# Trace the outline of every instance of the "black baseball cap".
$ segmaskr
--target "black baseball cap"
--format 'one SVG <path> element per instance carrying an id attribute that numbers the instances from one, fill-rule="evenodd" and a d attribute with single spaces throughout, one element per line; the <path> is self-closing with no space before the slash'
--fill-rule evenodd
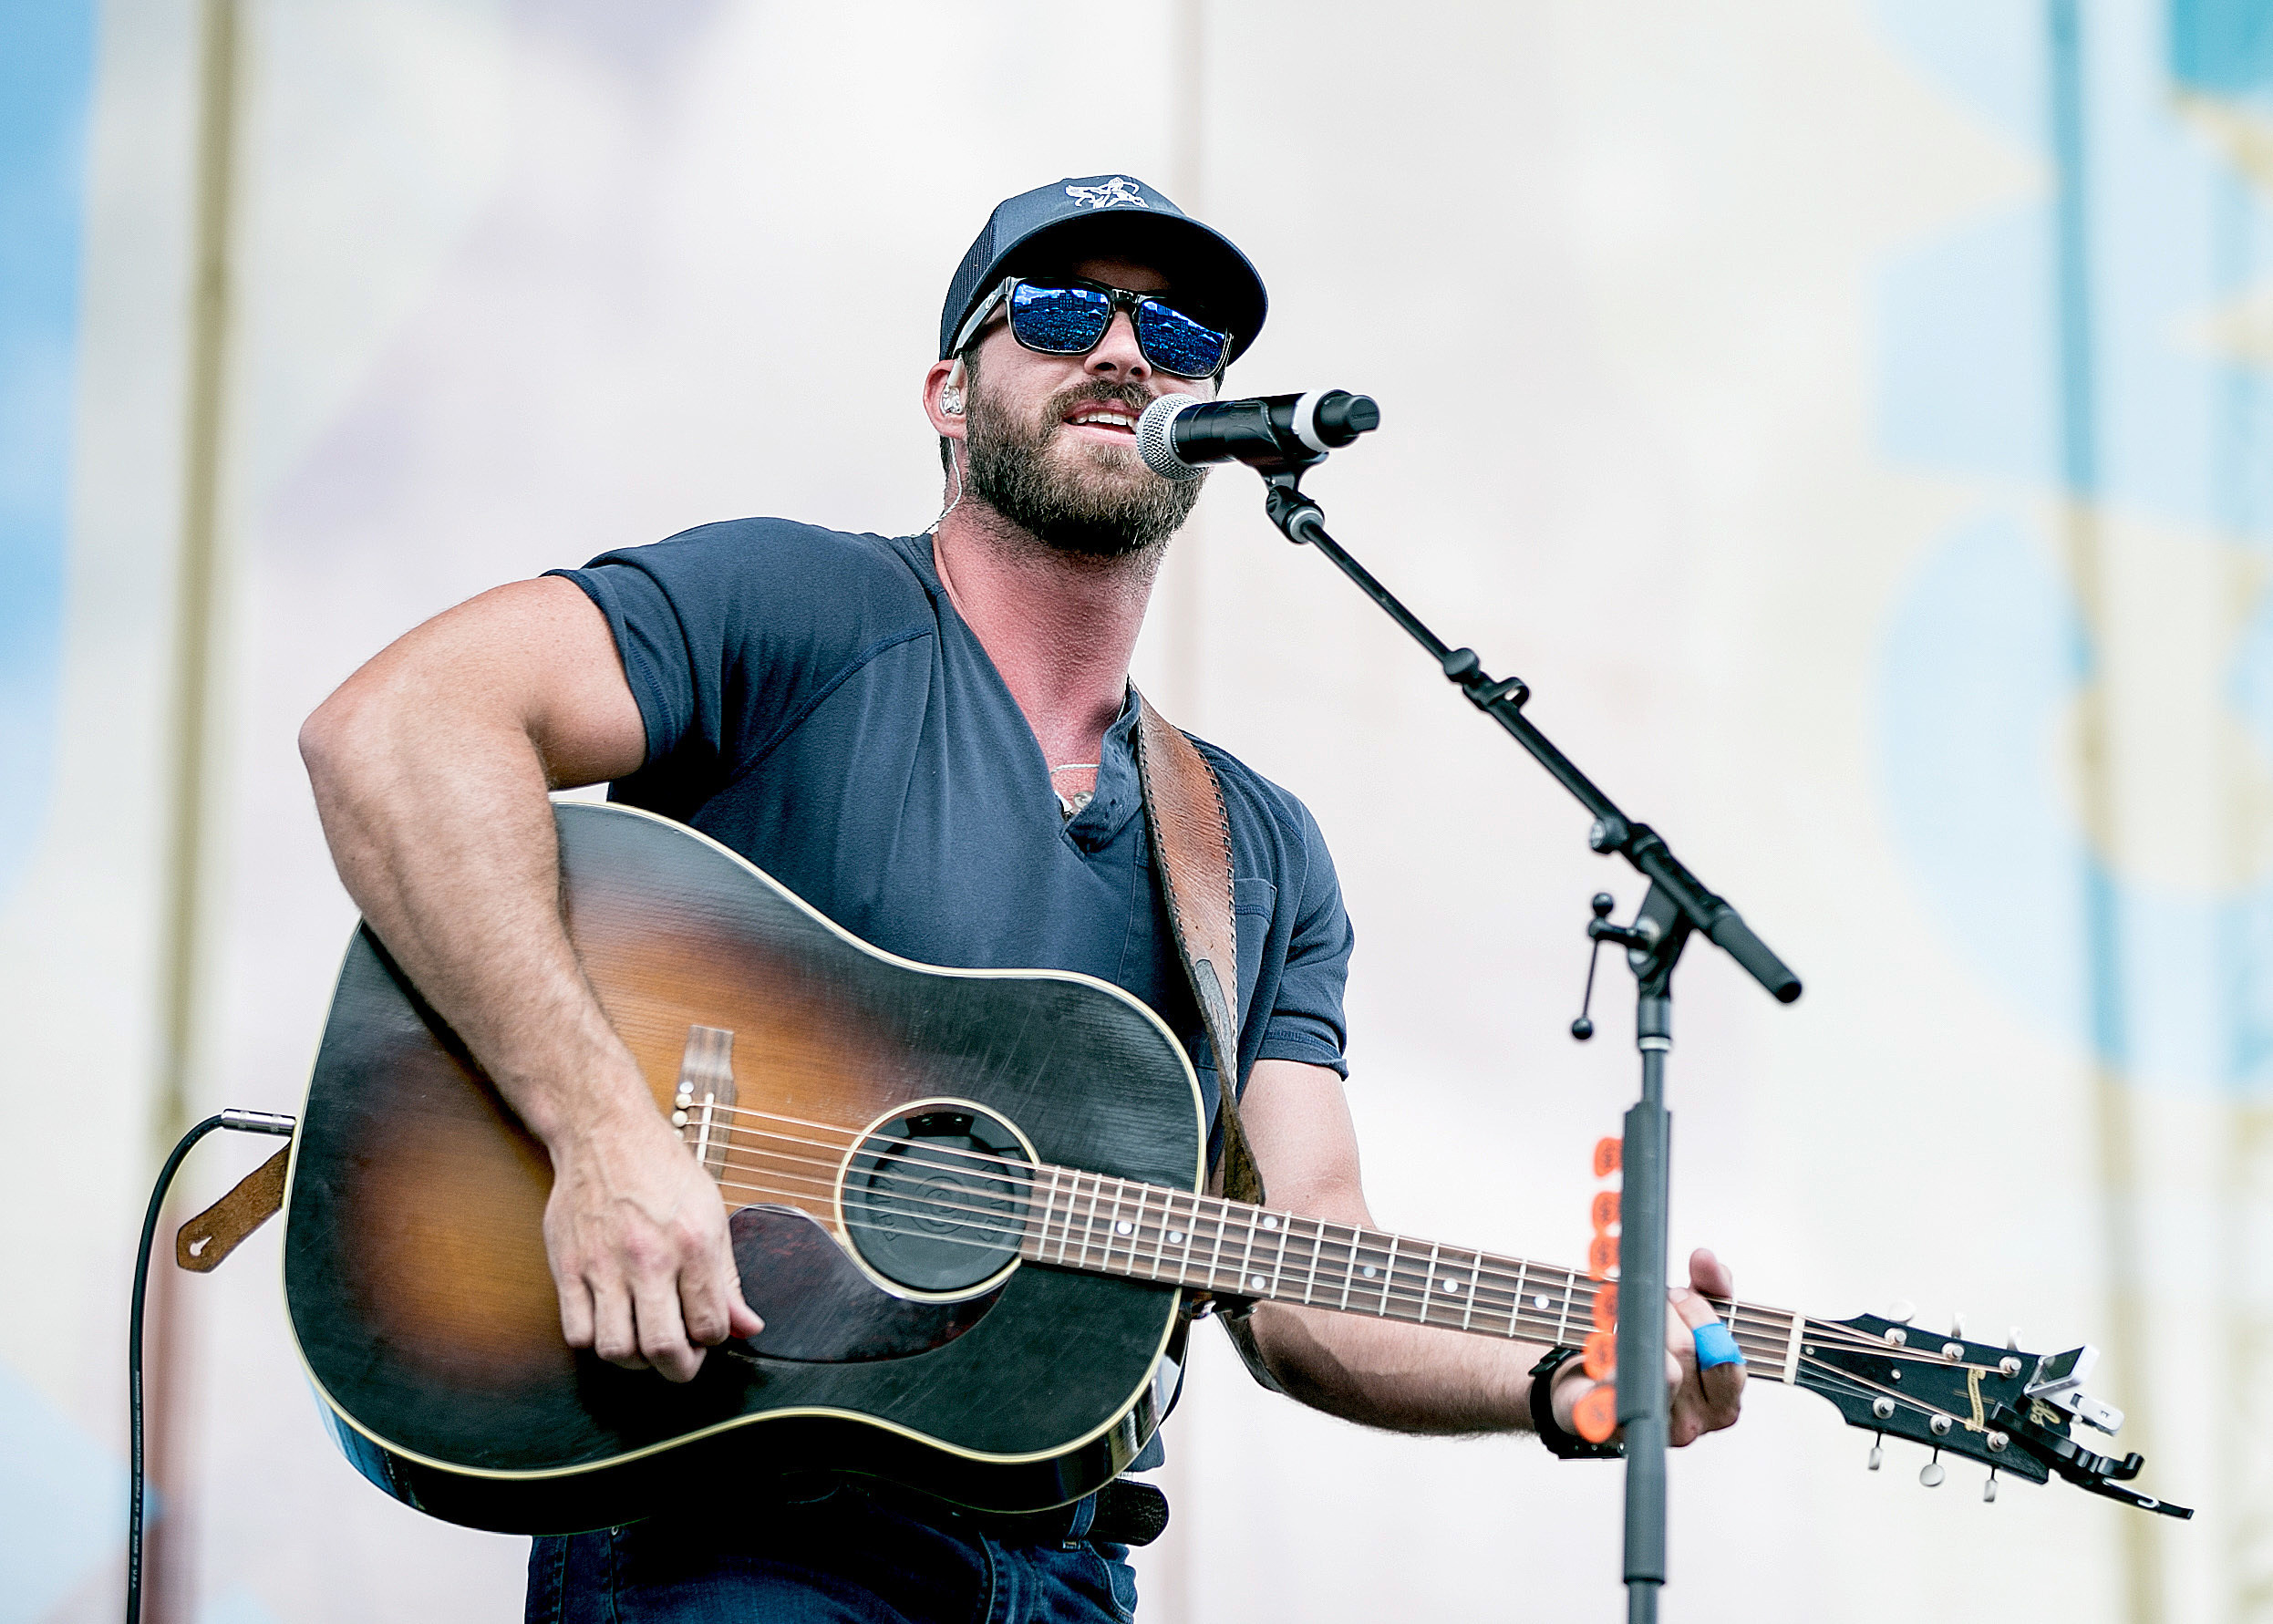
<path id="1" fill-rule="evenodd" d="M 1231 335 L 1229 363 L 1253 344 L 1267 312 L 1267 296 L 1260 277 L 1244 253 L 1223 234 L 1190 217 L 1162 193 L 1131 177 L 1115 174 L 1066 179 L 999 202 L 955 273 L 942 312 L 939 358 L 947 359 L 956 334 L 978 303 L 1004 276 L 1056 270 L 1084 257 L 1121 257 L 1150 264 L 1169 278 L 1181 304 Z"/>

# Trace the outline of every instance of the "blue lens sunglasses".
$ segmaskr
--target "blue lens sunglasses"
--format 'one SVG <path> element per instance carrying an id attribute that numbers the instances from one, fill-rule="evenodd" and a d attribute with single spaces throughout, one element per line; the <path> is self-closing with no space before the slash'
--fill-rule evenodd
<path id="1" fill-rule="evenodd" d="M 1140 353 L 1156 369 L 1187 379 L 1208 378 L 1222 369 L 1231 346 L 1230 335 L 1204 324 L 1154 295 L 1143 295 L 1090 281 L 1043 282 L 1007 276 L 975 308 L 956 336 L 950 354 L 959 354 L 998 308 L 1007 307 L 1009 328 L 1018 345 L 1038 353 L 1067 356 L 1087 354 L 1103 339 L 1117 311 L 1129 310 Z"/>

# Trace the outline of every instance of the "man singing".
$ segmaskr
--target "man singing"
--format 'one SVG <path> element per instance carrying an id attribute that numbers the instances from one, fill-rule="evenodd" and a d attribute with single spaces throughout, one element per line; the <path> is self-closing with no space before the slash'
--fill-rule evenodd
<path id="1" fill-rule="evenodd" d="M 1371 1227 L 1346 1101 L 1342 993 L 1352 934 L 1319 829 L 1297 800 L 1206 744 L 1230 824 L 1238 942 L 1237 1055 L 1209 1053 L 1153 875 L 1131 744 L 1139 709 L 1127 670 L 1162 558 L 1199 490 L 1154 476 L 1136 453 L 1136 417 L 1165 392 L 1210 398 L 1266 316 L 1261 279 L 1232 243 L 1128 176 L 1049 184 L 1000 203 L 953 275 L 921 398 L 945 460 L 945 510 L 931 533 L 886 540 L 765 518 L 718 523 L 480 595 L 410 632 L 360 669 L 307 721 L 301 742 L 337 869 L 367 921 L 552 1156 L 545 1238 L 568 1344 L 685 1382 L 718 1344 L 760 1329 L 741 1291 L 718 1187 L 670 1127 L 582 975 L 561 919 L 550 790 L 608 781 L 615 798 L 681 820 L 722 841 L 870 944 L 928 964 L 1075 970 L 1116 983 L 1162 1013 L 1198 1059 L 1207 1110 L 1227 1073 L 1274 1206 Z M 1043 1517 L 994 1518 L 850 1480 L 822 1480 L 726 1511 L 535 1542 L 528 1617 L 551 1620 L 1115 1620 L 1135 1605 L 1123 1541 L 1157 1531 L 1138 1491 L 1093 1496 Z M 1266 1302 L 1250 1319 L 1254 1348 L 1276 1382 L 1303 1402 L 1369 1424 L 1422 1433 L 1536 1429 L 1559 1453 L 1586 1453 L 1570 1428 L 1586 1375 L 1567 1357 L 1533 1385 L 1541 1349 Z M 1668 1376 L 1676 1444 L 1737 1419 L 1741 1365 L 1699 1371 L 1689 1335 L 1670 1335 Z M 1703 1251 L 1670 1311 L 1694 1329 L 1731 1280 Z"/>

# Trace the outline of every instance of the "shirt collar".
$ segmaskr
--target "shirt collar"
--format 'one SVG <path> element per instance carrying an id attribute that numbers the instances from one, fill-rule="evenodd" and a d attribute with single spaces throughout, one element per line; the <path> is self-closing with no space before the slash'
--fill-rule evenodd
<path id="1" fill-rule="evenodd" d="M 1134 754 L 1136 728 L 1140 707 L 1138 693 L 1132 684 L 1128 687 L 1121 712 L 1101 740 L 1094 794 L 1089 803 L 1065 823 L 1066 836 L 1085 852 L 1095 852 L 1112 843 L 1142 804 L 1142 792 Z"/>

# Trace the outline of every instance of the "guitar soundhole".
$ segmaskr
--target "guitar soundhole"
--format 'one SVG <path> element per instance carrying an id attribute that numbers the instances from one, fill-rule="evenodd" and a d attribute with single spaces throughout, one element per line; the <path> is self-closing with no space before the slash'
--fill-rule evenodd
<path id="1" fill-rule="evenodd" d="M 855 1152 L 847 1169 L 843 1203 L 848 1235 L 871 1267 L 909 1290 L 945 1294 L 967 1289 L 993 1277 L 1018 1257 L 1033 1178 L 1018 1139 L 1003 1122 L 978 1110 L 931 1109 L 899 1116 L 876 1127 Z"/>

